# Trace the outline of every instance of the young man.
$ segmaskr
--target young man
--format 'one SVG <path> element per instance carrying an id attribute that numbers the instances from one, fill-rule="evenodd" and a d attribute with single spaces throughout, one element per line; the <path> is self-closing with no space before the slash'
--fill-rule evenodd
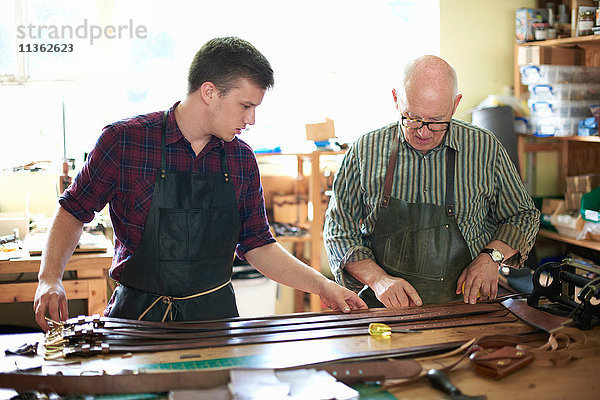
<path id="1" fill-rule="evenodd" d="M 478 293 L 484 298 L 495 298 L 497 294 L 498 267 L 505 264 L 517 268 L 521 268 L 533 244 L 538 230 L 539 213 L 523 186 L 520 177 L 502 145 L 490 132 L 452 118 L 461 99 L 458 93 L 456 73 L 448 63 L 436 56 L 422 56 L 406 66 L 402 89 L 393 91 L 395 104 L 400 113 L 398 122 L 364 135 L 353 144 L 347 153 L 334 181 L 334 191 L 326 216 L 324 237 L 331 267 L 337 281 L 358 292 L 370 307 L 395 307 L 448 302 L 461 299 L 466 303 L 476 303 Z"/>
<path id="2" fill-rule="evenodd" d="M 292 256 L 276 243 L 269 231 L 257 162 L 253 152 L 248 145 L 235 136 L 255 121 L 255 112 L 265 93 L 273 84 L 273 72 L 267 59 L 248 42 L 234 37 L 211 39 L 196 54 L 189 71 L 187 97 L 166 111 L 139 116 L 107 126 L 78 176 L 61 197 L 42 260 L 34 306 L 37 323 L 47 331 L 46 312 L 55 320 L 64 320 L 68 317 L 67 301 L 62 281 L 65 266 L 78 242 L 84 224 L 108 203 L 115 234 L 115 254 L 109 275 L 119 283 L 104 314 L 114 317 L 160 321 L 171 320 L 202 320 L 238 316 L 231 278 L 234 251 L 267 277 L 298 289 L 318 294 L 329 308 L 345 311 L 367 307 L 356 294 L 334 283 Z"/>

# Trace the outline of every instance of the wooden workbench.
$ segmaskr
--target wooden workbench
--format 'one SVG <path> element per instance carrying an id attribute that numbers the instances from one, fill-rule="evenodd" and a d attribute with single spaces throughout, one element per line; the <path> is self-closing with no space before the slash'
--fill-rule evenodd
<path id="1" fill-rule="evenodd" d="M 65 271 L 74 271 L 77 276 L 73 279 L 64 278 L 63 283 L 68 299 L 87 299 L 87 311 L 89 315 L 100 313 L 106 308 L 109 279 L 107 273 L 112 261 L 112 248 L 108 252 L 96 253 L 79 253 L 72 256 L 67 265 Z M 25 302 L 32 302 L 37 288 L 37 282 L 27 282 L 9 281 L 0 283 L 0 303 Z M 11 274 L 38 273 L 40 266 L 41 256 L 34 256 L 25 258 L 0 261 L 0 276 Z"/>
<path id="2" fill-rule="evenodd" d="M 75 358 L 62 361 L 43 361 L 45 368 L 59 370 L 68 375 L 69 371 L 87 371 L 86 374 L 118 371 L 122 369 L 130 370 L 160 363 L 185 363 L 196 362 L 209 364 L 213 366 L 236 365 L 232 360 L 254 355 L 252 367 L 263 367 L 268 368 L 284 366 L 292 361 L 310 363 L 353 352 L 395 349 L 444 342 L 450 342 L 485 335 L 529 332 L 533 329 L 519 322 L 505 324 L 467 327 L 427 331 L 417 334 L 394 335 L 391 339 L 374 338 L 367 335 L 343 338 L 322 339 L 258 345 L 251 345 L 141 354 L 130 356 L 114 355 L 105 357 Z M 447 373 L 452 381 L 465 395 L 486 395 L 488 399 L 585 399 L 596 398 L 597 393 L 596 383 L 600 377 L 600 353 L 587 358 L 572 361 L 562 367 L 540 367 L 531 365 L 498 381 L 478 376 L 471 371 L 468 361 L 463 361 L 457 369 Z M 435 389 L 425 380 L 405 386 L 392 388 L 388 391 L 399 399 L 419 399 L 444 398 L 443 394 Z M 11 341 L 20 344 L 26 339 L 31 340 L 37 336 L 26 335 L 4 336 L 2 343 Z M 436 368 L 449 362 L 445 360 L 422 362 L 424 370 Z M 600 341 L 600 326 L 585 332 L 589 339 Z M 0 354 L 0 366 L 14 365 L 14 356 L 7 357 Z M 198 385 L 210 385 L 210 379 L 199 379 Z M 217 379 L 215 385 L 223 383 Z"/>

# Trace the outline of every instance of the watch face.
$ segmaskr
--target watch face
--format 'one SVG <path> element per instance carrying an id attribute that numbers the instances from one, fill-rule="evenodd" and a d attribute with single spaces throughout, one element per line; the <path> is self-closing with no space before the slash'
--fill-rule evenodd
<path id="1" fill-rule="evenodd" d="M 503 261 L 503 257 L 504 258 L 501 252 L 495 249 L 490 253 L 490 254 L 493 261 L 498 262 L 499 262 Z"/>

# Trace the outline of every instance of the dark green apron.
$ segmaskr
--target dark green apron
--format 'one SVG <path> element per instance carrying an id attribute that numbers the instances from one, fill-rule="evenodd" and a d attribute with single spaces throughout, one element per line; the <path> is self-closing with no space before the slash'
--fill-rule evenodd
<path id="1" fill-rule="evenodd" d="M 383 199 L 379 207 L 377 219 L 372 237 L 372 248 L 378 265 L 389 275 L 404 278 L 414 287 L 425 304 L 444 303 L 460 299 L 461 295 L 455 295 L 457 280 L 464 269 L 472 260 L 468 247 L 456 223 L 454 199 L 454 184 L 455 150 L 446 146 L 446 179 L 445 206 L 421 203 L 410 203 L 400 199 L 390 197 L 396 168 L 399 144 L 399 135 L 395 135 L 391 154 L 386 173 Z M 365 286 L 358 294 L 370 307 L 384 307 L 369 287 Z"/>
<path id="2" fill-rule="evenodd" d="M 231 282 L 234 251 L 238 241 L 241 223 L 235 192 L 227 167 L 224 150 L 220 151 L 222 172 L 210 173 L 176 172 L 166 170 L 166 131 L 168 111 L 163 116 L 161 135 L 161 166 L 157 174 L 151 206 L 140 246 L 126 263 L 120 277 L 120 281 L 113 295 L 114 300 L 109 316 L 131 319 L 141 319 L 154 321 L 169 320 L 181 321 L 214 319 L 238 316 L 234 292 Z"/>

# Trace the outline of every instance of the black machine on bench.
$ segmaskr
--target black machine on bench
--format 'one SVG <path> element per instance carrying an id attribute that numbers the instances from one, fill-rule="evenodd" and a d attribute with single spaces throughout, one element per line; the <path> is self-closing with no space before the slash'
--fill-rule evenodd
<path id="1" fill-rule="evenodd" d="M 529 305 L 540 309 L 544 309 L 552 313 L 572 316 L 577 327 L 581 329 L 589 329 L 600 323 L 600 269 L 570 256 L 559 262 L 548 262 L 538 267 L 535 271 L 533 277 L 533 290 L 528 299 Z M 540 304 L 540 298 L 544 298 L 555 304 Z M 578 274 L 577 270 L 584 271 L 585 274 Z M 576 295 L 576 287 L 581 288 Z M 584 275 L 594 276 L 589 277 Z"/>

